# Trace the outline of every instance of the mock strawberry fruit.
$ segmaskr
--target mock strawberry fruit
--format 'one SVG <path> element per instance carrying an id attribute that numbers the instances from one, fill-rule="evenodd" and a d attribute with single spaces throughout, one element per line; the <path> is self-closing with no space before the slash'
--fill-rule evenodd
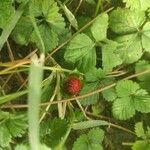
<path id="1" fill-rule="evenodd" d="M 65 89 L 68 94 L 75 95 L 79 93 L 81 89 L 82 85 L 81 80 L 76 76 L 70 76 L 67 80 L 66 82 Z"/>

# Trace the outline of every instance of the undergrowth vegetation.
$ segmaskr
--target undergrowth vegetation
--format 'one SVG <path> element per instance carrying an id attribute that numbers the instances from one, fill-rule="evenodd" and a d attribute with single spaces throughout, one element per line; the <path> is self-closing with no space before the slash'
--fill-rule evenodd
<path id="1" fill-rule="evenodd" d="M 104 150 L 150 150 L 150 49 L 150 0 L 0 0 L 0 150 Z"/>

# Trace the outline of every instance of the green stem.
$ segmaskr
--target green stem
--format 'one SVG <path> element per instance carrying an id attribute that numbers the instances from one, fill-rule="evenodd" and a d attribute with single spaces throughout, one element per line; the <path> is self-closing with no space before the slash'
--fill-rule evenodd
<path id="1" fill-rule="evenodd" d="M 95 11 L 94 16 L 98 16 L 97 15 L 100 8 L 101 6 L 102 8 L 102 0 L 98 0 Z"/>

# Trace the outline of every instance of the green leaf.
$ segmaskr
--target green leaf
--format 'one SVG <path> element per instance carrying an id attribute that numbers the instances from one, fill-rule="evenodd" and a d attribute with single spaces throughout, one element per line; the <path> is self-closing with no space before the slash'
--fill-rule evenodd
<path id="1" fill-rule="evenodd" d="M 15 12 L 13 7 L 12 4 L 12 0 L 0 0 L 0 28 L 2 28 L 2 29 L 6 26 L 11 15 L 12 14 Z"/>
<path id="2" fill-rule="evenodd" d="M 127 35 L 119 36 L 114 40 L 119 43 L 119 44 L 117 48 L 116 53 L 119 54 L 120 57 L 124 62 L 125 63 L 129 64 L 135 62 L 140 59 L 143 54 L 142 46 L 141 43 L 141 39 L 139 35 L 137 34 L 131 34 Z"/>
<path id="3" fill-rule="evenodd" d="M 9 130 L 10 134 L 14 137 L 23 137 L 21 136 L 25 133 L 25 129 L 26 130 L 28 126 L 27 125 L 27 116 L 25 115 L 15 115 L 17 116 L 12 116 L 5 124 Z"/>
<path id="4" fill-rule="evenodd" d="M 122 1 L 126 3 L 126 7 L 129 7 L 130 9 L 139 10 L 143 10 L 143 11 L 147 10 L 150 6 L 150 1 L 148 0 L 124 0 Z"/>
<path id="5" fill-rule="evenodd" d="M 65 6 L 67 5 L 63 5 L 63 9 L 66 15 L 66 16 L 73 27 L 77 30 L 78 30 L 78 26 L 77 21 L 75 17 L 71 11 Z"/>
<path id="6" fill-rule="evenodd" d="M 25 1 L 25 2 L 21 4 L 15 12 L 16 13 L 12 13 L 7 23 L 4 27 L 2 33 L 0 37 L 0 50 L 1 50 L 4 44 L 8 38 L 12 31 L 15 27 L 18 21 L 22 15 L 26 7 L 25 8 L 26 4 L 27 6 L 28 0 Z"/>
<path id="7" fill-rule="evenodd" d="M 89 83 L 85 84 L 82 90 L 81 89 L 80 95 L 86 94 L 92 92 L 98 88 L 99 86 L 99 82 L 95 82 L 93 83 Z M 91 96 L 88 96 L 88 97 L 81 99 L 83 100 L 79 102 L 83 105 L 87 105 L 96 104 L 96 103 L 99 99 L 99 93 L 95 94 Z"/>
<path id="8" fill-rule="evenodd" d="M 150 97 L 149 96 L 139 95 L 140 96 L 135 96 L 134 101 L 134 105 L 136 110 L 142 112 L 142 113 L 146 113 L 150 112 Z"/>
<path id="9" fill-rule="evenodd" d="M 85 134 L 80 135 L 80 137 L 74 142 L 73 146 L 73 150 L 85 150 L 83 149 L 92 150 L 103 150 L 102 144 L 101 144 L 103 140 L 104 136 L 104 132 L 100 129 L 96 128 L 97 129 L 91 129 L 87 135 Z"/>
<path id="10" fill-rule="evenodd" d="M 69 45 L 66 50 L 66 53 L 65 51 L 64 57 L 66 61 L 74 63 L 78 61 L 84 57 L 84 56 L 88 54 L 88 52 L 93 50 L 94 44 L 94 42 L 86 35 L 82 33 L 83 34 L 79 34 L 73 39 L 72 39 Z"/>
<path id="11" fill-rule="evenodd" d="M 4 147 L 8 146 L 11 141 L 12 136 L 11 135 L 8 128 L 4 125 L 2 126 L 1 124 L 0 129 L 0 146 Z"/>
<path id="12" fill-rule="evenodd" d="M 111 30 L 115 32 L 115 33 L 122 34 L 127 33 L 131 33 L 139 30 L 139 29 L 144 22 L 145 20 L 145 15 L 144 11 L 135 10 L 133 11 L 129 9 L 123 9 L 119 8 L 115 10 L 110 14 L 110 26 Z"/>
<path id="13" fill-rule="evenodd" d="M 94 82 L 99 81 L 99 80 L 104 78 L 105 77 L 105 73 L 104 70 L 100 69 L 102 68 L 96 69 L 98 68 L 94 68 L 92 69 L 88 72 L 85 74 L 86 83 L 87 82 Z"/>
<path id="14" fill-rule="evenodd" d="M 68 124 L 66 120 L 56 119 L 52 119 L 54 120 L 43 121 L 41 125 L 41 129 L 40 133 L 41 131 L 40 137 L 41 135 L 41 141 L 52 148 L 54 148 L 61 140 L 61 139 L 65 134 L 67 130 Z"/>
<path id="15" fill-rule="evenodd" d="M 31 34 L 33 30 L 33 27 L 29 18 L 27 17 L 22 17 L 18 22 L 13 31 L 11 35 L 14 41 L 19 44 L 23 45 L 27 45 L 29 42 Z"/>
<path id="16" fill-rule="evenodd" d="M 78 61 L 80 62 L 77 62 L 77 67 L 80 72 L 85 72 L 86 73 L 87 72 L 96 66 L 96 51 L 94 47 L 93 49 L 88 52 L 83 58 Z"/>
<path id="17" fill-rule="evenodd" d="M 136 141 L 132 147 L 132 150 L 150 150 L 150 142 L 146 140 L 144 141 L 145 140 L 141 141 L 143 140 L 139 140 L 137 141 Z"/>
<path id="18" fill-rule="evenodd" d="M 75 130 L 81 130 L 85 129 L 90 128 L 101 126 L 109 125 L 109 122 L 101 120 L 91 120 L 87 121 L 84 121 L 73 124 L 72 128 Z"/>
<path id="19" fill-rule="evenodd" d="M 122 97 L 124 98 L 119 98 L 114 101 L 112 110 L 114 117 L 121 120 L 125 120 L 130 118 L 134 116 L 135 114 L 135 112 L 134 103 L 130 97 Z"/>
<path id="20" fill-rule="evenodd" d="M 117 97 L 117 95 L 114 87 L 112 88 L 110 88 L 106 90 L 102 91 L 102 94 L 105 100 L 110 101 L 114 101 Z M 114 80 L 110 79 L 106 79 L 102 81 L 102 84 L 104 87 L 110 85 L 114 83 Z"/>
<path id="21" fill-rule="evenodd" d="M 0 122 L 1 120 L 0 127 L 0 146 L 4 147 L 9 146 L 10 142 L 11 142 L 12 138 L 19 137 L 21 137 L 23 133 L 24 135 L 26 128 L 27 130 L 27 119 L 26 115 L 25 115 L 9 114 L 11 113 L 1 111 L 0 114 L 1 115 Z"/>
<path id="22" fill-rule="evenodd" d="M 130 80 L 122 80 L 118 82 L 116 86 L 116 90 L 118 98 L 119 97 L 124 97 L 129 96 L 135 94 L 138 89 L 140 88 L 138 84 L 137 83 Z"/>
<path id="23" fill-rule="evenodd" d="M 54 31 L 50 29 L 48 25 L 41 25 L 38 27 L 42 38 L 45 46 L 46 51 L 48 52 L 50 51 L 58 45 L 58 36 Z M 31 36 L 31 42 L 36 43 L 37 47 L 40 49 L 42 49 L 42 47 L 39 41 L 39 38 L 37 36 L 35 31 L 34 30 Z"/>
<path id="24" fill-rule="evenodd" d="M 105 39 L 106 39 L 107 35 L 108 21 L 108 15 L 105 13 L 102 14 L 98 16 L 97 17 L 91 28 L 91 30 L 92 34 L 96 41 L 101 41 Z"/>
<path id="25" fill-rule="evenodd" d="M 117 48 L 117 43 L 112 41 L 107 44 L 104 44 L 102 47 L 102 63 L 103 69 L 107 72 L 111 72 L 113 68 L 121 64 L 122 64 L 122 60 L 120 58 L 119 54 L 118 54 L 115 52 Z"/>
<path id="26" fill-rule="evenodd" d="M 137 62 L 135 66 L 135 72 L 137 73 L 150 69 L 150 63 L 148 61 L 142 60 L 138 62 Z M 149 74 L 144 74 L 146 75 L 138 76 L 137 78 L 138 80 L 143 81 L 148 81 L 146 82 L 150 81 L 150 77 Z"/>
<path id="27" fill-rule="evenodd" d="M 149 43 L 150 39 L 150 21 L 148 22 L 147 22 L 144 26 L 142 30 L 142 45 L 145 51 L 150 52 L 150 41 Z M 149 2 L 150 2 L 150 1 L 149 0 Z"/>
<path id="28" fill-rule="evenodd" d="M 145 132 L 143 128 L 143 123 L 141 122 L 139 122 L 135 124 L 135 132 L 138 137 L 145 138 Z"/>

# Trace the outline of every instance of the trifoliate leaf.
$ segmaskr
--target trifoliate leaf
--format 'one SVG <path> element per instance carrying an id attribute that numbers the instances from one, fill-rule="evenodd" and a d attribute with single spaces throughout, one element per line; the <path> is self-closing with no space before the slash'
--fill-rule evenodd
<path id="1" fill-rule="evenodd" d="M 141 140 L 137 140 L 139 141 L 136 141 L 132 147 L 132 150 L 150 150 L 150 142 L 146 140 L 141 141 L 143 140 Z"/>
<path id="2" fill-rule="evenodd" d="M 150 69 L 150 63 L 147 61 L 144 60 L 137 62 L 135 66 L 135 72 L 138 73 L 139 73 L 146 70 Z M 148 74 L 144 74 L 146 75 L 138 76 L 137 78 L 138 80 L 143 81 L 150 81 L 150 75 Z"/>
<path id="3" fill-rule="evenodd" d="M 12 0 L 0 0 L 0 28 L 2 28 L 3 29 L 6 25 L 11 15 L 11 14 L 15 12 L 13 7 L 12 4 Z"/>
<path id="4" fill-rule="evenodd" d="M 31 10 L 36 18 L 37 24 L 42 38 L 45 45 L 46 51 L 50 51 L 58 45 L 58 37 L 62 32 L 65 28 L 65 25 L 64 20 L 62 16 L 58 11 L 59 11 L 59 7 L 58 7 L 56 2 L 53 0 L 47 0 L 39 1 L 33 0 L 31 3 Z M 37 43 L 36 44 L 39 49 L 41 49 L 41 45 L 39 42 L 39 40 L 35 32 L 35 30 L 32 34 L 31 42 Z"/>
<path id="5" fill-rule="evenodd" d="M 132 11 L 129 9 L 123 9 L 119 8 L 116 10 L 112 11 L 112 13 L 110 15 L 110 26 L 111 30 L 115 32 L 115 33 L 122 34 L 127 33 L 131 33 L 135 31 L 139 31 L 138 30 L 143 23 L 144 23 L 145 19 L 145 15 L 144 11 L 142 11 L 136 10 Z"/>
<path id="6" fill-rule="evenodd" d="M 150 81 L 143 81 L 145 82 L 140 82 L 139 84 L 142 89 L 145 89 L 150 95 L 150 88 L 149 83 Z"/>
<path id="7" fill-rule="evenodd" d="M 135 128 L 135 132 L 138 137 L 144 138 L 145 136 L 145 132 L 143 128 L 143 123 L 142 122 L 138 122 L 137 124 L 136 122 Z"/>
<path id="8" fill-rule="evenodd" d="M 148 22 L 147 22 L 144 26 L 142 30 L 142 45 L 145 51 L 150 52 L 150 41 L 149 43 L 150 39 L 150 21 Z M 149 0 L 149 2 L 150 2 L 150 1 Z"/>
<path id="9" fill-rule="evenodd" d="M 57 46 L 58 42 L 58 36 L 54 31 L 50 29 L 48 25 L 40 25 L 39 28 L 40 33 L 44 43 L 45 47 L 45 48 L 47 52 L 50 51 Z M 42 47 L 39 41 L 39 37 L 38 39 L 37 35 L 35 31 L 34 30 L 31 36 L 31 40 L 34 44 L 35 42 L 37 46 L 39 49 L 42 49 Z"/>
<path id="10" fill-rule="evenodd" d="M 87 83 L 83 88 L 80 93 L 80 95 L 86 94 L 92 92 L 98 88 L 99 86 L 99 82 L 95 82 L 91 83 Z M 98 102 L 99 97 L 99 93 L 95 94 L 91 96 L 89 96 L 85 98 L 82 98 L 84 99 L 79 102 L 83 105 L 87 105 L 96 104 L 97 100 Z"/>
<path id="11" fill-rule="evenodd" d="M 84 57 L 84 56 L 88 54 L 88 52 L 93 50 L 94 42 L 86 35 L 82 33 L 82 34 L 77 35 L 74 39 L 72 39 L 69 45 L 66 50 L 66 53 L 65 51 L 64 57 L 66 61 L 74 63 L 78 61 Z"/>
<path id="12" fill-rule="evenodd" d="M 91 129 L 88 134 L 82 134 L 75 142 L 73 146 L 73 150 L 85 150 L 83 149 L 92 150 L 103 150 L 103 148 L 101 144 L 104 137 L 104 133 L 101 129 L 95 128 L 97 129 Z"/>
<path id="13" fill-rule="evenodd" d="M 77 62 L 77 67 L 79 71 L 86 73 L 87 72 L 96 66 L 96 51 L 94 47 L 93 49 L 88 52 L 83 58 L 78 61 L 80 62 Z"/>
<path id="14" fill-rule="evenodd" d="M 91 28 L 91 30 L 92 34 L 96 41 L 101 41 L 105 39 L 106 39 L 107 35 L 108 21 L 108 15 L 105 13 L 102 14 L 98 16 L 97 17 Z"/>
<path id="15" fill-rule="evenodd" d="M 29 18 L 25 17 L 22 17 L 18 22 L 12 33 L 12 37 L 15 42 L 22 45 L 27 45 L 29 42 L 31 34 L 33 30 L 33 27 L 31 22 Z"/>
<path id="16" fill-rule="evenodd" d="M 125 63 L 129 64 L 135 62 L 140 59 L 143 54 L 142 46 L 141 44 L 141 40 L 140 36 L 137 35 L 139 34 L 131 34 L 127 35 L 119 36 L 114 40 L 119 43 L 119 44 L 117 48 L 116 53 L 119 54 L 119 55 L 124 62 Z"/>
<path id="17" fill-rule="evenodd" d="M 129 7 L 130 9 L 141 10 L 145 11 L 146 10 L 150 7 L 150 1 L 148 0 L 124 0 L 122 1 L 126 3 L 126 7 Z"/>
<path id="18" fill-rule="evenodd" d="M 140 89 L 139 85 L 137 83 L 130 80 L 122 80 L 118 82 L 116 86 L 116 90 L 118 98 L 119 97 L 124 97 L 129 96 L 136 93 L 137 90 Z"/>
<path id="19" fill-rule="evenodd" d="M 112 41 L 110 42 L 109 43 L 102 46 L 102 63 L 103 69 L 107 72 L 111 72 L 113 68 L 123 63 L 122 62 L 122 61 L 119 55 L 119 53 L 118 55 L 115 51 L 117 48 L 117 43 Z"/>
<path id="20" fill-rule="evenodd" d="M 99 69 L 95 68 L 91 69 L 89 72 L 88 71 L 85 75 L 86 82 L 94 82 L 98 81 L 103 78 L 105 77 L 105 71 L 100 68 Z"/>

